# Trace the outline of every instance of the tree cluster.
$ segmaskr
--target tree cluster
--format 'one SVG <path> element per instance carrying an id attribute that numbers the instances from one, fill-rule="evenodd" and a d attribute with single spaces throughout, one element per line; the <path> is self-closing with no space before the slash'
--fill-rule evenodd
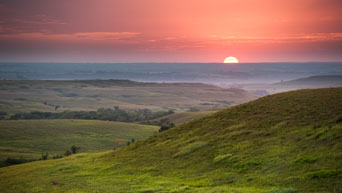
<path id="1" fill-rule="evenodd" d="M 96 111 L 66 111 L 57 113 L 49 112 L 42 112 L 18 113 L 13 115 L 9 117 L 10 120 L 29 119 L 76 119 L 99 120 L 118 121 L 125 122 L 139 122 L 146 121 L 158 118 L 167 115 L 174 113 L 172 110 L 166 111 L 153 112 L 148 109 L 140 109 L 133 111 L 128 111 L 122 110 L 116 107 L 112 109 L 108 108 L 101 108 Z"/>

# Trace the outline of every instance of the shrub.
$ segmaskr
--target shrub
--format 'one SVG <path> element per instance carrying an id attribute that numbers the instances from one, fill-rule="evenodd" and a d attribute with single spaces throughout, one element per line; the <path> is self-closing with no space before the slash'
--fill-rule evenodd
<path id="1" fill-rule="evenodd" d="M 167 130 L 171 128 L 168 126 L 161 126 L 159 130 L 159 132 L 162 132 Z"/>
<path id="2" fill-rule="evenodd" d="M 7 114 L 6 112 L 0 112 L 0 120 L 2 120 L 6 118 Z"/>
<path id="3" fill-rule="evenodd" d="M 64 156 L 68 156 L 72 154 L 70 150 L 66 150 L 66 153 L 65 151 Z"/>
<path id="4" fill-rule="evenodd" d="M 53 156 L 52 159 L 58 159 L 63 158 L 63 155 L 59 154 L 57 154 Z"/>
<path id="5" fill-rule="evenodd" d="M 81 148 L 77 146 L 73 145 L 71 148 L 71 153 L 74 154 L 78 153 L 78 152 Z"/>
<path id="6" fill-rule="evenodd" d="M 49 155 L 48 156 L 48 152 L 44 153 L 46 154 L 42 153 L 41 161 L 42 160 L 47 160 Z"/>

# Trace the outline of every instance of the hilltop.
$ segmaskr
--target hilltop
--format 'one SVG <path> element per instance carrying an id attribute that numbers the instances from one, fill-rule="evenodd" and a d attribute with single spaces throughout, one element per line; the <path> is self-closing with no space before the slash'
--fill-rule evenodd
<path id="1" fill-rule="evenodd" d="M 325 89 L 299 90 L 267 96 L 244 104 L 232 107 L 205 117 L 186 123 L 153 136 L 147 139 L 113 151 L 93 154 L 82 154 L 61 159 L 35 162 L 0 169 L 0 189 L 4 192 L 156 192 L 233 192 L 237 193 L 254 192 L 277 193 L 314 192 L 341 192 L 342 158 L 342 87 Z M 53 181 L 59 184 L 53 185 Z"/>

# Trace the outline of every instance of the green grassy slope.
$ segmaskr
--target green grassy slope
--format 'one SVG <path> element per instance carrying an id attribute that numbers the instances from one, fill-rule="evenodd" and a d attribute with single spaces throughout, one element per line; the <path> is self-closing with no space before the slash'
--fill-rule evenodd
<path id="1" fill-rule="evenodd" d="M 157 119 L 151 120 L 151 122 L 157 121 L 155 122 L 157 122 L 161 120 L 162 119 L 169 119 L 172 123 L 176 123 L 174 124 L 178 125 L 191 121 L 195 119 L 202 118 L 202 117 L 207 116 L 216 112 L 218 111 L 211 110 L 213 111 L 208 111 L 190 112 L 183 112 L 175 113 L 161 117 Z"/>
<path id="2" fill-rule="evenodd" d="M 2 120 L 0 123 L 0 160 L 6 159 L 7 157 L 16 158 L 35 159 L 40 158 L 42 152 L 48 152 L 51 156 L 55 154 L 62 154 L 73 145 L 80 146 L 81 148 L 81 152 L 94 152 L 110 150 L 116 147 L 124 145 L 133 138 L 137 140 L 153 135 L 153 133 L 160 128 L 153 126 L 127 123 L 89 120 Z"/>
<path id="3" fill-rule="evenodd" d="M 198 120 L 187 123 L 126 147 L 103 153 L 78 155 L 56 160 L 42 161 L 9 167 L 0 169 L 0 189 L 4 192 L 156 192 L 224 192 L 244 193 L 253 192 L 282 193 L 305 192 L 341 192 L 342 182 L 342 87 L 332 89 L 302 90 L 268 96 L 251 102 L 230 108 Z M 51 181 L 57 181 L 59 185 L 52 185 Z"/>

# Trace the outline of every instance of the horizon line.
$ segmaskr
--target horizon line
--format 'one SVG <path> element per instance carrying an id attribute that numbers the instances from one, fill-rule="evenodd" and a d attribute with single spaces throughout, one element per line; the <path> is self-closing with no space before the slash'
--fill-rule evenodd
<path id="1" fill-rule="evenodd" d="M 5 63 L 14 64 L 24 64 L 22 63 L 31 64 L 45 64 L 43 63 L 52 64 L 62 64 L 66 63 L 75 64 L 224 64 L 229 65 L 248 64 L 267 63 L 342 63 L 342 61 L 308 61 L 304 62 L 302 61 L 294 62 L 296 61 L 286 62 L 287 61 L 281 62 L 242 62 L 231 64 L 220 62 L 30 62 L 26 62 L 20 61 L 16 62 L 10 61 L 0 61 L 0 64 L 7 64 Z"/>

